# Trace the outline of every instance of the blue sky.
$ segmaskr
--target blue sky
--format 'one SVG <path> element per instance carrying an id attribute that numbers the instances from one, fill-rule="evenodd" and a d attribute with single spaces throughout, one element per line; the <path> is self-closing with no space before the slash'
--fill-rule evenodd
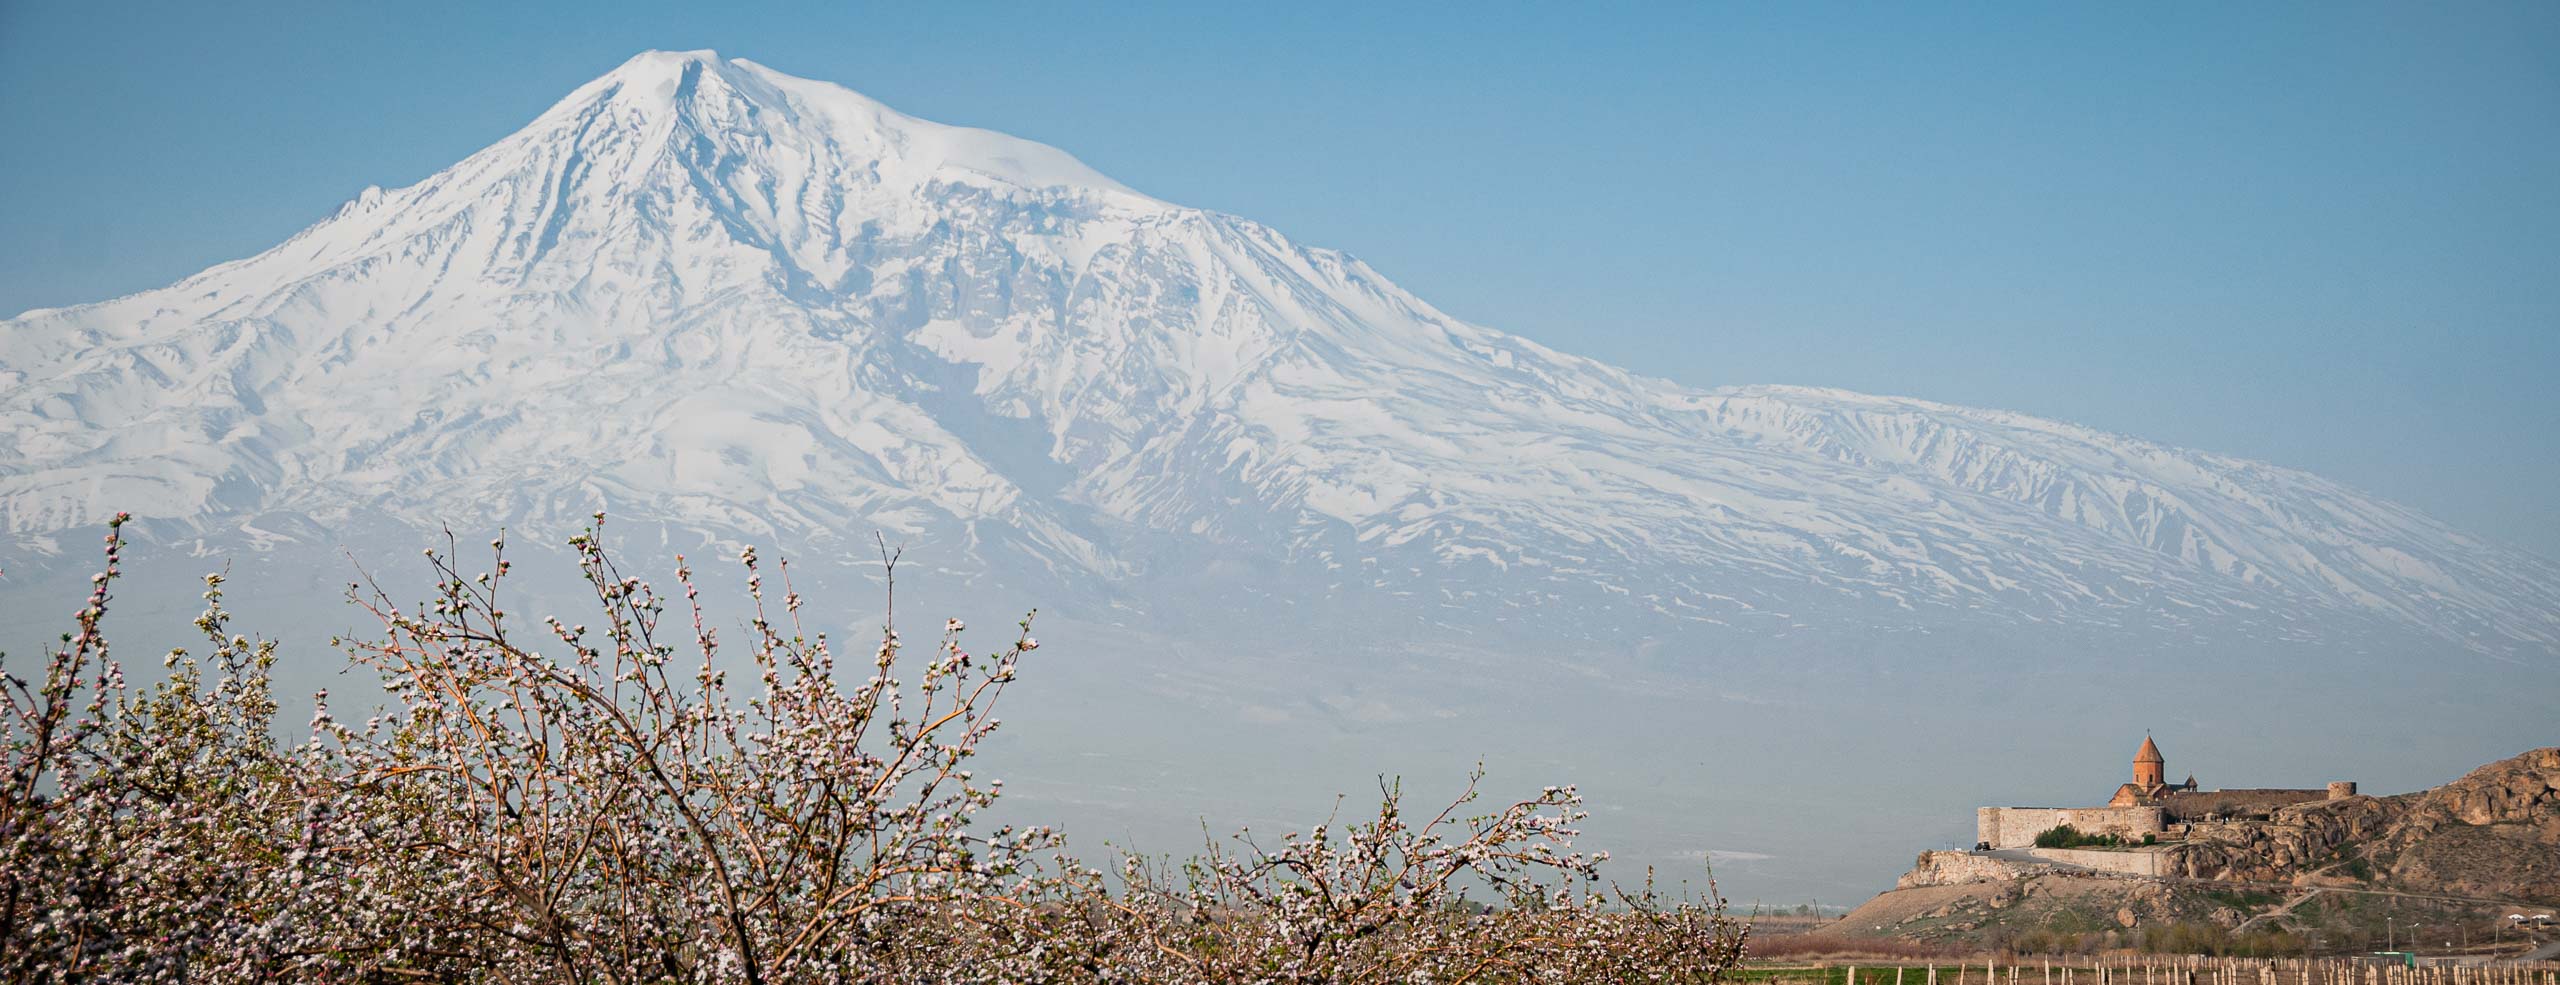
<path id="1" fill-rule="evenodd" d="M 0 313 L 102 298 L 163 283 L 276 243 L 370 184 L 405 185 L 493 141 L 639 49 L 707 47 L 861 90 L 912 114 L 1045 140 L 1148 194 L 1264 220 L 1304 242 L 1348 249 L 1457 316 L 1695 385 L 1784 381 L 2008 408 L 2309 469 L 2400 499 L 2495 540 L 2560 554 L 2560 4 L 1527 6 L 1494 8 L 1236 5 L 1068 7 L 659 4 L 72 4 L 7 0 L 0 16 Z"/>

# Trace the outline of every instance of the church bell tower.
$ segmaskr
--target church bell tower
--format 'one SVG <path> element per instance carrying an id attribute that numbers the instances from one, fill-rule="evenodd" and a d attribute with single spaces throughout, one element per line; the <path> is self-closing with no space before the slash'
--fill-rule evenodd
<path id="1" fill-rule="evenodd" d="M 2147 734 L 2133 760 L 2133 785 L 2146 791 L 2155 790 L 2165 786 L 2165 759 L 2151 737 Z"/>

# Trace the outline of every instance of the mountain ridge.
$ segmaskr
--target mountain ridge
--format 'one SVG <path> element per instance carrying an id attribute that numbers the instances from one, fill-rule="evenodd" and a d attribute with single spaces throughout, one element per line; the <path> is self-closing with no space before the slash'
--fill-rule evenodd
<path id="1" fill-rule="evenodd" d="M 1923 608 L 1964 618 L 2238 622 L 2284 638 L 2318 639 L 2343 612 L 2505 659 L 2544 662 L 2560 649 L 2560 568 L 2307 473 L 1999 411 L 1811 387 L 1684 388 L 1453 319 L 1344 252 L 1298 245 L 1262 224 L 1148 198 L 1041 144 L 913 119 L 847 90 L 704 52 L 651 52 L 587 84 L 492 146 L 405 189 L 370 189 L 284 244 L 160 289 L 0 322 L 0 493 L 0 520 L 26 551 L 119 507 L 199 531 L 230 531 L 284 513 L 325 531 L 362 512 L 421 527 L 444 520 L 563 527 L 600 506 L 729 540 L 786 536 L 823 542 L 881 526 L 983 572 L 1033 569 L 1108 596 L 1110 579 L 1230 557 L 1288 573 L 1266 592 L 1308 596 L 1379 591 L 1480 611 L 1626 612 L 1679 625 L 1783 621 L 1807 596 L 1858 601 L 1887 623 Z"/>

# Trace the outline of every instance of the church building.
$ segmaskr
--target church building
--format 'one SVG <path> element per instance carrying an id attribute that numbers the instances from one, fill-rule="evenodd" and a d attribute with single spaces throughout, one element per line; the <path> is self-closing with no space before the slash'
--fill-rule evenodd
<path id="1" fill-rule="evenodd" d="M 2109 802 L 2110 807 L 2128 807 L 2156 805 L 2173 794 L 2195 792 L 2198 784 L 2192 774 L 2179 786 L 2169 786 L 2165 780 L 2165 759 L 2151 736 L 2146 735 L 2133 760 L 2133 777 L 2131 782 L 2121 784 Z"/>
<path id="2" fill-rule="evenodd" d="M 2191 774 L 2178 784 L 2168 783 L 2165 758 L 2154 739 L 2147 733 L 2133 758 L 2131 782 L 2121 783 L 2105 806 L 2076 808 L 1984 807 L 1977 811 L 1978 847 L 1993 850 L 2031 847 L 2037 835 L 2066 823 L 2084 834 L 2116 836 L 2130 842 L 2150 838 L 2164 840 L 2181 838 L 2193 824 L 2248 819 L 2263 819 L 2276 809 L 2290 804 L 2356 796 L 2356 785 L 2351 781 L 2333 782 L 2322 788 L 2260 788 L 2202 791 Z"/>

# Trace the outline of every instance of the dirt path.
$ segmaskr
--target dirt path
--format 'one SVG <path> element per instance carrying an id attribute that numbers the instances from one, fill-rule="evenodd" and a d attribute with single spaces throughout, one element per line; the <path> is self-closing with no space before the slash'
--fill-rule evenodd
<path id="1" fill-rule="evenodd" d="M 2329 892 L 2329 887 L 2314 887 L 2287 900 L 2278 906 L 2248 919 L 2234 928 L 2234 932 L 2244 931 L 2263 921 L 2271 920 L 2288 915 L 2299 905 L 2325 892 Z"/>

